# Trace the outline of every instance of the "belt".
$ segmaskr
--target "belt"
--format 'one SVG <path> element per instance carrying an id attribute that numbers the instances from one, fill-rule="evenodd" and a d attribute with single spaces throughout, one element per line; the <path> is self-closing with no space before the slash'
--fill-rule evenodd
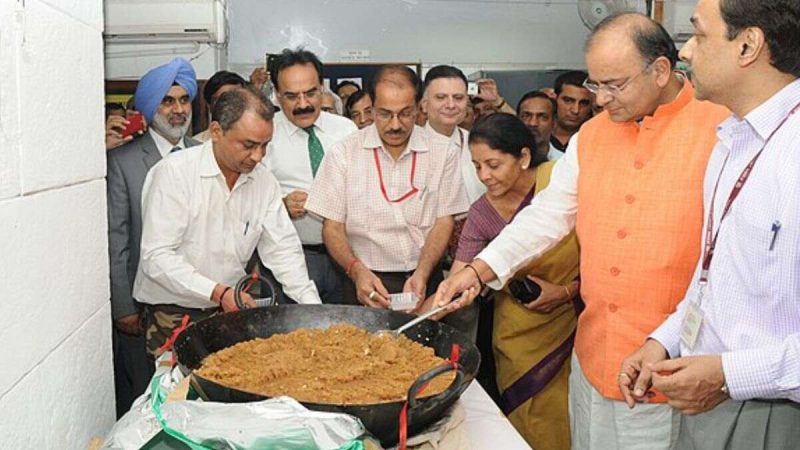
<path id="1" fill-rule="evenodd" d="M 303 244 L 302 246 L 303 250 L 305 250 L 313 253 L 328 254 L 327 247 L 323 244 Z"/>

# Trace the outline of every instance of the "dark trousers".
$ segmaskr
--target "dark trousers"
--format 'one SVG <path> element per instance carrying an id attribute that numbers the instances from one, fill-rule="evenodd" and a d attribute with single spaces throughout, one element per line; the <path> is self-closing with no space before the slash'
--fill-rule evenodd
<path id="1" fill-rule="evenodd" d="M 112 340 L 117 419 L 129 410 L 134 400 L 145 392 L 154 372 L 153 362 L 148 358 L 145 348 L 145 339 L 143 335 L 135 336 L 124 333 L 112 326 Z"/>
<path id="2" fill-rule="evenodd" d="M 343 285 L 346 277 L 343 271 L 328 254 L 323 244 L 318 245 L 304 245 L 303 250 L 310 279 L 315 283 L 323 304 L 343 304 Z"/>
<path id="3" fill-rule="evenodd" d="M 473 304 L 448 315 L 442 319 L 442 322 L 468 335 L 473 342 L 477 334 L 478 313 L 477 304 Z M 402 292 L 406 281 L 414 272 L 374 272 L 385 286 L 389 293 L 398 293 Z M 434 294 L 440 284 L 443 280 L 443 273 L 441 269 L 437 268 L 432 273 L 428 281 L 426 288 L 426 298 Z M 347 279 L 344 285 L 344 304 L 360 305 L 360 303 L 357 298 L 355 286 L 352 280 Z"/>

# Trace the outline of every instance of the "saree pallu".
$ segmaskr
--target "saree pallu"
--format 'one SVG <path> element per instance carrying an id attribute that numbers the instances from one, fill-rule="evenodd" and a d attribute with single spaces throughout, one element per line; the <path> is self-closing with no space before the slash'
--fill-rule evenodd
<path id="1" fill-rule="evenodd" d="M 573 302 L 565 303 L 549 313 L 540 313 L 529 310 L 512 298 L 508 289 L 496 293 L 494 302 L 493 349 L 497 370 L 497 381 L 502 399 L 501 407 L 514 426 L 531 446 L 537 450 L 560 449 L 570 449 L 570 436 L 567 395 L 570 366 L 569 361 L 572 350 L 577 320 L 577 315 Z M 565 286 L 575 279 L 579 272 L 579 247 L 574 231 L 552 249 L 517 273 L 518 278 L 533 275 L 555 284 Z M 550 170 L 542 170 L 543 164 L 537 174 L 536 191 L 543 189 L 549 181 Z M 553 165 L 546 165 L 547 169 L 551 169 Z"/>

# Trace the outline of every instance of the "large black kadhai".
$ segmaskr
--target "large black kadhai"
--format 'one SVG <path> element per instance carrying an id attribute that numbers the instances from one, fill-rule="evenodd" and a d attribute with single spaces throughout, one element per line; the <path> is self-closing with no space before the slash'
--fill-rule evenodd
<path id="1" fill-rule="evenodd" d="M 336 324 L 347 323 L 372 331 L 395 329 L 415 317 L 401 312 L 356 306 L 336 305 L 279 305 L 224 314 L 209 318 L 190 325 L 176 340 L 174 348 L 178 362 L 185 374 L 200 367 L 203 359 L 209 354 L 243 341 L 291 332 L 300 328 L 324 329 Z M 440 366 L 424 374 L 409 388 L 408 435 L 412 436 L 438 420 L 466 389 L 478 370 L 480 355 L 476 346 L 466 335 L 441 322 L 427 320 L 403 333 L 410 339 L 433 349 L 436 355 L 446 359 L 450 357 L 453 344 L 457 344 L 460 348 L 456 378 L 447 390 L 435 396 L 417 400 L 416 396 L 422 386 L 433 377 L 451 370 L 452 366 Z M 360 418 L 365 427 L 387 447 L 398 442 L 399 418 L 404 401 L 364 405 L 341 405 L 302 402 L 308 409 L 349 414 Z M 250 393 L 227 387 L 192 373 L 191 383 L 202 399 L 221 402 L 248 402 L 262 400 L 270 397 Z"/>

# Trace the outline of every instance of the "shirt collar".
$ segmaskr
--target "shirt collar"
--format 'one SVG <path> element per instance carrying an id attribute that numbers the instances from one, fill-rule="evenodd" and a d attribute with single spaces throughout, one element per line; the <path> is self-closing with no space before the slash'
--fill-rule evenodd
<path id="1" fill-rule="evenodd" d="M 796 80 L 783 88 L 770 98 L 746 115 L 744 119 L 760 137 L 762 140 L 766 140 L 770 135 L 788 115 L 791 111 L 800 101 L 800 80 Z"/>
<path id="2" fill-rule="evenodd" d="M 424 128 L 415 125 L 408 143 L 403 153 L 404 154 L 409 151 L 420 152 L 426 152 L 429 150 L 428 143 L 426 139 L 426 132 Z M 376 148 L 383 148 L 383 143 L 377 131 L 375 124 L 373 124 L 364 129 L 366 134 L 363 144 L 363 149 L 372 150 Z"/>
<path id="3" fill-rule="evenodd" d="M 199 149 L 202 153 L 200 165 L 200 177 L 214 177 L 222 174 L 213 152 L 213 141 L 208 141 L 203 143 L 200 149 Z"/>
<path id="4" fill-rule="evenodd" d="M 313 125 L 315 131 L 325 133 L 329 130 L 330 122 L 328 116 L 331 114 L 322 110 Z M 291 136 L 300 131 L 306 131 L 299 127 L 290 121 L 286 116 L 283 111 L 277 113 L 280 114 L 284 123 L 285 123 L 287 134 Z"/>
<path id="5" fill-rule="evenodd" d="M 429 133 L 431 136 L 443 138 L 447 140 L 449 144 L 458 147 L 460 150 L 464 144 L 464 135 L 467 134 L 458 127 L 456 127 L 451 135 L 447 136 L 443 135 L 438 132 L 430 125 L 430 121 L 427 121 L 424 127 L 425 131 Z"/>
<path id="6" fill-rule="evenodd" d="M 217 161 L 214 155 L 213 145 L 213 141 L 207 141 L 201 145 L 198 151 L 202 152 L 200 163 L 200 168 L 199 172 L 201 178 L 210 178 L 219 177 L 224 180 L 224 177 Z M 260 163 L 249 173 L 241 173 L 234 186 L 234 190 L 240 185 L 254 178 L 253 173 L 258 170 L 261 163 Z"/>
<path id="7" fill-rule="evenodd" d="M 800 100 L 800 80 L 795 80 L 749 113 L 743 119 L 733 114 L 719 125 L 717 135 L 719 140 L 730 149 L 734 138 L 738 133 L 752 133 L 760 138 L 763 143 Z"/>
<path id="8" fill-rule="evenodd" d="M 681 110 L 693 100 L 694 96 L 694 90 L 690 82 L 683 76 L 683 86 L 675 99 L 668 103 L 659 106 L 656 110 L 652 117 L 647 116 L 643 118 L 642 123 L 646 124 L 651 121 L 665 116 L 669 117 L 672 116 Z"/>
<path id="9" fill-rule="evenodd" d="M 180 139 L 177 144 L 174 145 L 167 140 L 154 129 L 151 126 L 148 132 L 149 132 L 158 149 L 160 154 L 164 157 L 170 153 L 175 146 L 179 146 L 182 150 L 186 148 L 183 138 Z"/>

